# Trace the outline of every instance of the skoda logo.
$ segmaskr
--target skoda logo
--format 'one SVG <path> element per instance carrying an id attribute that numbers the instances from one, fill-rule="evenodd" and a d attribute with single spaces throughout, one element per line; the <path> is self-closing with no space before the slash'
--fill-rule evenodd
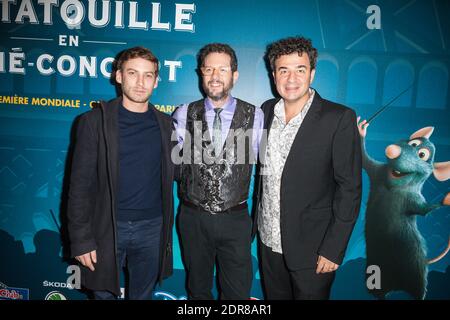
<path id="1" fill-rule="evenodd" d="M 48 293 L 46 297 L 45 296 L 45 300 L 67 300 L 65 296 L 59 292 L 57 291 L 53 291 L 49 293 Z"/>

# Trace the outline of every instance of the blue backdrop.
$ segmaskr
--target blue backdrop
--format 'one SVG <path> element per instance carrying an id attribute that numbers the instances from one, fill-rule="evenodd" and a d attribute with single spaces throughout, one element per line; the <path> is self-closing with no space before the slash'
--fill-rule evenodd
<path id="1" fill-rule="evenodd" d="M 89 110 L 92 101 L 112 99 L 117 94 L 109 80 L 112 59 L 125 48 L 140 45 L 150 48 L 160 59 L 160 82 L 151 99 L 160 110 L 171 113 L 177 105 L 199 99 L 198 80 L 196 73 L 196 54 L 203 45 L 212 42 L 226 42 L 235 49 L 238 57 L 240 77 L 233 91 L 233 95 L 257 105 L 272 97 L 269 75 L 263 57 L 267 44 L 286 36 L 303 35 L 312 39 L 319 52 L 316 76 L 313 86 L 323 97 L 349 106 L 365 119 L 412 83 L 412 88 L 372 123 L 367 139 L 368 152 L 376 159 L 384 160 L 384 147 L 400 139 L 406 139 L 415 131 L 426 126 L 435 126 L 435 131 L 431 139 L 436 146 L 436 161 L 450 161 L 450 110 L 449 106 L 450 32 L 450 0 L 371 0 L 306 0 L 278 1 L 274 0 L 180 1 L 54 1 L 2 1 L 0 31 L 0 241 L 1 245 L 0 296 L 4 298 L 45 299 L 86 299 L 85 293 L 67 287 L 66 281 L 73 271 L 67 269 L 73 262 L 65 259 L 60 240 L 61 216 L 64 210 L 66 164 L 73 121 L 80 114 Z M 365 251 L 364 228 L 365 206 L 368 194 L 368 179 L 364 174 L 364 195 L 360 215 L 350 241 L 344 263 L 338 271 L 332 294 L 333 299 L 372 299 L 365 289 Z M 430 257 L 435 256 L 446 247 L 450 229 L 450 209 L 446 207 L 418 220 L 419 229 L 426 241 Z M 450 255 L 430 267 L 427 298 L 450 298 Z M 174 231 L 174 275 L 157 290 L 154 298 L 177 299 L 185 297 L 183 265 L 180 256 L 177 236 Z M 450 189 L 450 181 L 440 182 L 431 177 L 425 183 L 423 194 L 429 202 L 439 202 Z M 253 242 L 254 268 L 253 298 L 262 298 L 256 259 L 256 248 Z M 400 292 L 390 298 L 405 298 Z"/>

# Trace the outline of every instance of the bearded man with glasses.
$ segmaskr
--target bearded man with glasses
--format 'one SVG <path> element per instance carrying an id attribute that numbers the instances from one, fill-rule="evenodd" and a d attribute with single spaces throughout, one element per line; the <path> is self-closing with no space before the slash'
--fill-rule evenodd
<path id="1" fill-rule="evenodd" d="M 202 48 L 198 55 L 199 72 L 205 97 L 204 99 L 180 106 L 173 114 L 179 146 L 182 150 L 183 158 L 180 168 L 180 182 L 179 187 L 180 205 L 178 217 L 179 231 L 184 261 L 187 272 L 187 288 L 189 299 L 213 299 L 212 290 L 214 270 L 217 260 L 217 271 L 219 283 L 220 299 L 249 299 L 252 279 L 251 238 L 252 223 L 247 206 L 248 192 L 253 166 L 255 162 L 263 126 L 263 114 L 260 108 L 231 96 L 230 92 L 239 77 L 236 54 L 232 48 L 226 44 L 212 43 Z M 196 138 L 195 130 L 201 131 L 200 139 Z M 239 142 L 243 143 L 244 148 L 240 148 Z"/>

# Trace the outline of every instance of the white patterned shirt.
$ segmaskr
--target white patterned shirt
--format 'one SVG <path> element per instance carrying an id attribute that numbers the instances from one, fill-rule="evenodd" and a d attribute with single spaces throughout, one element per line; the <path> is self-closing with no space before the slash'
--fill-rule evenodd
<path id="1" fill-rule="evenodd" d="M 265 246 L 272 248 L 273 251 L 282 254 L 282 249 L 280 227 L 280 201 L 281 179 L 286 160 L 289 154 L 292 144 L 303 121 L 314 99 L 315 91 L 309 88 L 310 97 L 301 112 L 293 118 L 286 124 L 284 100 L 282 98 L 274 107 L 274 115 L 270 129 L 266 152 L 265 163 L 262 170 L 264 174 L 262 180 L 264 190 L 260 203 L 258 219 L 258 228 L 261 240 Z"/>

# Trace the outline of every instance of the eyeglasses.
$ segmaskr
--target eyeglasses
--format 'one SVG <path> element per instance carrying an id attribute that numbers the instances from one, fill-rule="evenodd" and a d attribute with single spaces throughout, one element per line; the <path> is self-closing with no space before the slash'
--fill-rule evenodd
<path id="1" fill-rule="evenodd" d="M 225 75 L 229 72 L 231 71 L 231 67 L 216 67 L 218 68 L 210 67 L 201 67 L 200 69 L 203 75 L 206 76 L 211 76 L 214 72 L 214 70 L 218 70 L 218 72 L 221 76 Z"/>

